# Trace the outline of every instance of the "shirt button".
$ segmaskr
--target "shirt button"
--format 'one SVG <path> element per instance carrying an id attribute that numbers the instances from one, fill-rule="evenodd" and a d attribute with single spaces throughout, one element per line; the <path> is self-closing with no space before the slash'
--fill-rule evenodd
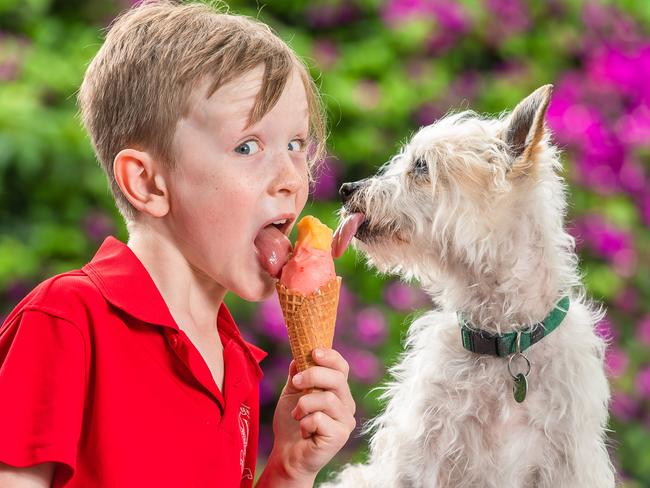
<path id="1" fill-rule="evenodd" d="M 177 347 L 178 343 L 178 337 L 175 335 L 173 335 L 169 337 L 169 340 L 172 347 Z"/>

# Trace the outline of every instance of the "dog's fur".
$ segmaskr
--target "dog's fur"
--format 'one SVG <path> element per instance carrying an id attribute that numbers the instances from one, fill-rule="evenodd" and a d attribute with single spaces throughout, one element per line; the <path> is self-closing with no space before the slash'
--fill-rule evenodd
<path id="1" fill-rule="evenodd" d="M 616 482 L 606 447 L 609 389 L 603 366 L 605 343 L 593 331 L 603 312 L 586 299 L 579 277 L 573 239 L 563 228 L 566 205 L 566 191 L 557 149 L 552 145 L 544 121 L 552 86 L 544 86 L 528 96 L 509 114 L 490 120 L 470 111 L 448 116 L 422 129 L 375 176 L 348 185 L 342 214 L 363 211 L 367 219 L 357 232 L 355 244 L 379 271 L 417 280 L 438 307 L 410 325 L 404 356 L 391 371 L 394 380 L 385 387 L 385 410 L 369 424 L 373 434 L 367 463 L 347 466 L 325 487 L 376 488 L 437 487 L 472 488 L 611 488 Z M 523 353 L 532 361 L 527 399 L 521 404 L 515 402 L 506 358 L 475 354 L 462 348 L 456 312 L 461 311 L 477 328 L 494 333 L 509 332 L 543 320 L 563 294 L 571 296 L 570 310 L 559 328 Z"/>

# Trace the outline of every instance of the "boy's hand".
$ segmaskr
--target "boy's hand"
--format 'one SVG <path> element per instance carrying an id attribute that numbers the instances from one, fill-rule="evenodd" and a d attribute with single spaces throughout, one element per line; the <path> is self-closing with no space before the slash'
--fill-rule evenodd
<path id="1" fill-rule="evenodd" d="M 297 486 L 311 486 L 317 474 L 343 446 L 356 426 L 354 415 L 356 406 L 347 383 L 349 368 L 348 364 L 339 353 L 331 349 L 317 349 L 311 354 L 317 365 L 297 375 L 295 360 L 291 363 L 288 380 L 281 394 L 274 416 L 273 426 L 275 441 L 268 465 L 289 482 L 295 481 Z M 318 389 L 307 393 L 302 392 L 311 388 Z"/>

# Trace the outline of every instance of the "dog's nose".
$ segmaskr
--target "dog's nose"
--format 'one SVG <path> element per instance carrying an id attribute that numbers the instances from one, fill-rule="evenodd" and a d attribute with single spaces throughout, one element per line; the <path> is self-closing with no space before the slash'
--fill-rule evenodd
<path id="1" fill-rule="evenodd" d="M 349 182 L 342 184 L 339 190 L 340 195 L 343 203 L 345 203 L 360 186 L 360 182 Z"/>

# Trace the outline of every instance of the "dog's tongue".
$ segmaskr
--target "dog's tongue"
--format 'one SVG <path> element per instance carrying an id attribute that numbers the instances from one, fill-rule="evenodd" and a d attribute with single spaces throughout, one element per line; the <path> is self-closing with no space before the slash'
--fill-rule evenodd
<path id="1" fill-rule="evenodd" d="M 270 225 L 263 228 L 257 236 L 254 242 L 256 249 L 258 259 L 262 267 L 272 276 L 277 278 L 282 268 L 288 259 L 291 249 L 291 244 L 288 238 L 278 229 L 274 225 Z"/>
<path id="2" fill-rule="evenodd" d="M 350 243 L 357 231 L 359 227 L 365 219 L 365 215 L 362 213 L 353 213 L 347 217 L 339 226 L 334 233 L 332 247 L 332 254 L 334 258 L 339 258 L 344 252 Z"/>

